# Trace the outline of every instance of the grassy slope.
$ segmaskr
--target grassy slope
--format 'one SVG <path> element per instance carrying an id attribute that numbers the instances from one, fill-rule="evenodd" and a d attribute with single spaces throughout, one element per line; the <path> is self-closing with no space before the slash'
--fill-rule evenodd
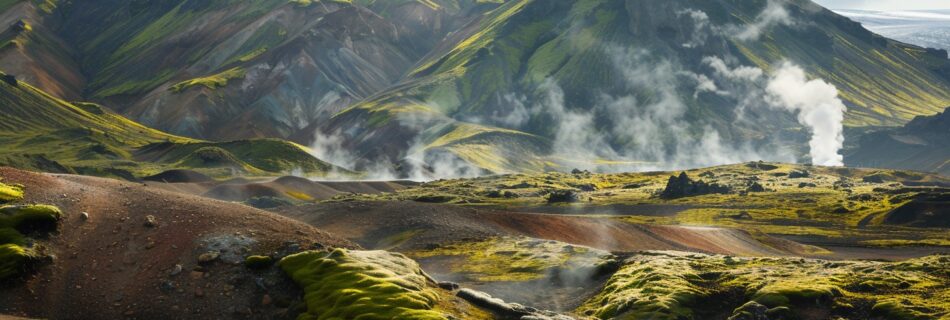
<path id="1" fill-rule="evenodd" d="M 673 1 L 659 5 L 651 1 L 597 1 L 556 2 L 521 0 L 506 3 L 458 33 L 420 62 L 404 83 L 338 114 L 337 119 L 360 119 L 366 110 L 372 110 L 371 122 L 378 123 L 397 118 L 412 105 L 423 105 L 454 119 L 487 118 L 507 107 L 498 98 L 510 92 L 520 92 L 532 97 L 545 79 L 555 79 L 565 91 L 568 105 L 585 109 L 596 103 L 599 92 L 631 94 L 644 101 L 651 101 L 651 92 L 631 92 L 617 85 L 621 75 L 604 51 L 620 43 L 648 50 L 645 60 L 650 63 L 667 59 L 687 70 L 703 74 L 708 72 L 699 60 L 706 56 L 733 56 L 743 64 L 770 70 L 785 60 L 790 60 L 806 68 L 812 76 L 820 77 L 837 86 L 850 109 L 846 116 L 846 124 L 852 126 L 901 124 L 916 115 L 931 114 L 950 104 L 950 82 L 938 71 L 947 61 L 923 49 L 879 38 L 847 20 L 806 1 L 794 1 L 787 7 L 799 25 L 768 28 L 760 41 L 744 41 L 711 35 L 704 47 L 691 52 L 680 45 L 688 39 L 693 29 L 677 11 L 690 8 L 704 10 L 716 26 L 741 25 L 752 22 L 765 5 L 765 1 Z M 733 102 L 716 99 L 696 99 L 690 89 L 680 93 L 689 110 L 685 120 L 693 122 L 705 121 L 723 130 L 726 140 L 748 134 L 748 130 L 731 132 Z M 790 117 L 771 117 L 749 129 L 753 132 L 796 131 L 797 126 Z M 535 116 L 522 131 L 547 138 L 555 134 L 547 121 Z M 504 157 L 472 160 L 475 165 L 497 172 Z M 469 148 L 462 144 L 451 151 L 463 158 L 480 152 L 478 147 Z M 514 153 L 531 159 L 537 156 L 506 145 Z M 657 28 L 672 28 L 674 35 L 660 35 Z M 366 146 L 378 142 L 374 140 L 364 140 Z M 541 170 L 544 165 L 535 165 L 534 170 Z"/>
<path id="2" fill-rule="evenodd" d="M 295 170 L 312 175 L 322 175 L 331 169 L 330 165 L 314 158 L 302 146 L 279 140 L 247 140 L 222 143 L 213 143 L 175 136 L 151 129 L 117 115 L 98 105 L 85 103 L 69 103 L 51 96 L 21 81 L 17 87 L 4 83 L 0 84 L 0 110 L 4 115 L 0 120 L 0 144 L 5 146 L 0 153 L 0 163 L 17 167 L 53 171 L 76 172 L 97 175 L 109 175 L 124 178 L 139 177 L 174 168 L 196 169 L 217 177 L 239 173 L 253 175 L 272 175 L 285 174 Z M 221 151 L 221 156 L 232 159 L 231 163 L 201 162 L 188 162 L 187 159 L 202 156 L 196 151 L 203 147 L 211 147 Z M 163 152 L 161 157 L 147 157 L 159 149 Z"/>

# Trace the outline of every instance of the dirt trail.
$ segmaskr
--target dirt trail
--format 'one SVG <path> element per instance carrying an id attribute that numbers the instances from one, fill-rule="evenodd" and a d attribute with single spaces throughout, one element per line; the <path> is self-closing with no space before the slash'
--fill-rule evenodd
<path id="1" fill-rule="evenodd" d="M 335 247 L 359 247 L 354 244 L 308 225 L 267 212 L 240 205 L 160 190 L 133 183 L 91 177 L 33 173 L 0 167 L 0 175 L 5 183 L 23 183 L 26 193 L 25 203 L 53 204 L 62 209 L 64 216 L 58 233 L 39 242 L 52 249 L 56 258 L 52 264 L 42 267 L 33 275 L 13 285 L 4 285 L 0 291 L 0 314 L 57 319 L 108 319 L 233 318 L 278 318 L 288 315 L 287 310 L 273 302 L 262 306 L 262 296 L 268 293 L 273 301 L 299 298 L 295 286 L 280 278 L 253 274 L 239 262 L 245 254 L 275 252 L 293 244 L 308 248 L 316 244 Z M 197 262 L 198 255 L 212 249 L 212 243 L 225 244 L 221 260 L 203 265 Z M 146 226 L 146 215 L 152 215 L 157 223 L 152 227 Z M 80 219 L 81 212 L 88 212 L 88 220 Z M 177 263 L 184 269 L 174 276 Z"/>

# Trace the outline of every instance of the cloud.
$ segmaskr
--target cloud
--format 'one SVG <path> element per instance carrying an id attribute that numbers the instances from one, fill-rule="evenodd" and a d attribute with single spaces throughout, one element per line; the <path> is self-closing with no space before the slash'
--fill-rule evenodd
<path id="1" fill-rule="evenodd" d="M 795 24 L 785 6 L 785 0 L 768 0 L 766 7 L 756 18 L 753 22 L 741 27 L 735 26 L 729 29 L 735 34 L 735 38 L 742 41 L 753 41 L 758 40 L 765 31 L 770 28 L 777 25 L 793 25 Z"/>
<path id="2" fill-rule="evenodd" d="M 692 38 L 688 42 L 683 44 L 683 47 L 690 48 L 695 48 L 704 45 L 706 41 L 709 32 L 707 29 L 711 26 L 709 17 L 705 12 L 693 9 L 688 9 L 677 12 L 677 16 L 688 16 L 694 21 L 694 29 L 692 34 Z"/>

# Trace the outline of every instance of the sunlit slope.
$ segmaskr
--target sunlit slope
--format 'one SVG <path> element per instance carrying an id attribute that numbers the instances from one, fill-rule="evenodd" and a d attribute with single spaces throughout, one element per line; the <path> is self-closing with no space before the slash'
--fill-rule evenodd
<path id="1" fill-rule="evenodd" d="M 0 51 L 1 69 L 17 75 L 59 98 L 99 102 L 144 125 L 175 134 L 204 139 L 223 140 L 265 137 L 287 138 L 324 121 L 338 111 L 393 84 L 445 36 L 479 14 L 496 6 L 499 1 L 464 0 L 414 1 L 352 1 L 344 0 L 298 1 L 276 0 L 250 1 L 216 0 L 135 1 L 106 0 L 102 1 L 51 2 L 56 6 L 45 7 L 37 1 L 23 1 L 0 11 L 0 22 L 9 25 L 21 20 L 31 25 L 32 30 L 0 36 L 0 41 L 15 40 L 16 45 Z"/>
<path id="2" fill-rule="evenodd" d="M 174 168 L 195 169 L 215 176 L 244 175 L 276 175 L 295 171 L 311 175 L 323 175 L 331 169 L 330 165 L 313 157 L 301 146 L 281 140 L 246 140 L 223 143 L 212 143 L 172 135 L 146 127 L 115 114 L 101 106 L 89 103 L 70 103 L 53 97 L 24 82 L 13 84 L 3 81 L 0 86 L 0 142 L 4 147 L 0 152 L 0 164 L 43 171 L 70 172 L 110 176 L 132 179 Z M 161 151 L 164 156 L 153 156 Z"/>
<path id="3" fill-rule="evenodd" d="M 703 59 L 713 56 L 727 61 L 731 67 L 759 67 L 768 74 L 787 61 L 803 67 L 811 77 L 823 79 L 839 88 L 839 96 L 849 108 L 845 116 L 846 126 L 899 125 L 918 115 L 932 114 L 950 104 L 950 89 L 945 52 L 925 49 L 881 38 L 851 21 L 808 1 L 782 1 L 789 18 L 783 22 L 762 22 L 767 1 L 593 1 L 509 1 L 449 37 L 413 68 L 405 81 L 336 115 L 329 128 L 359 128 L 346 132 L 352 144 L 371 157 L 396 158 L 398 154 L 373 147 L 388 142 L 399 144 L 406 140 L 390 141 L 391 136 L 409 137 L 436 122 L 446 126 L 455 121 L 477 123 L 488 130 L 513 130 L 549 139 L 557 135 L 558 128 L 552 125 L 552 110 L 547 102 L 551 82 L 563 90 L 564 107 L 581 113 L 596 110 L 605 104 L 629 98 L 633 105 L 661 104 L 668 92 L 687 108 L 683 116 L 686 134 L 701 135 L 705 127 L 713 128 L 728 142 L 761 141 L 782 135 L 801 140 L 802 129 L 793 114 L 772 110 L 755 110 L 746 113 L 755 121 L 742 120 L 737 109 L 744 102 L 742 91 L 733 91 L 732 97 L 700 92 L 690 75 L 713 77 L 715 70 Z M 515 125 L 498 117 L 509 115 L 519 102 L 532 112 Z M 762 27 L 756 38 L 736 36 L 754 27 Z M 608 119 L 597 118 L 592 127 L 604 129 Z M 692 17 L 689 12 L 702 12 L 705 20 Z M 669 79 L 650 79 L 656 75 L 673 74 Z M 436 140 L 420 134 L 426 144 Z M 457 155 L 475 152 L 455 149 Z"/>

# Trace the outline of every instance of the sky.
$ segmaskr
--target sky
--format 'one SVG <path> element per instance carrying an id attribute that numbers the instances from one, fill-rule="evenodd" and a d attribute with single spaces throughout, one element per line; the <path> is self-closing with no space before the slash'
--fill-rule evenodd
<path id="1" fill-rule="evenodd" d="M 885 10 L 889 11 L 898 10 L 919 10 L 942 9 L 950 9 L 950 0 L 813 0 L 816 2 L 830 9 L 853 9 L 876 10 Z"/>

